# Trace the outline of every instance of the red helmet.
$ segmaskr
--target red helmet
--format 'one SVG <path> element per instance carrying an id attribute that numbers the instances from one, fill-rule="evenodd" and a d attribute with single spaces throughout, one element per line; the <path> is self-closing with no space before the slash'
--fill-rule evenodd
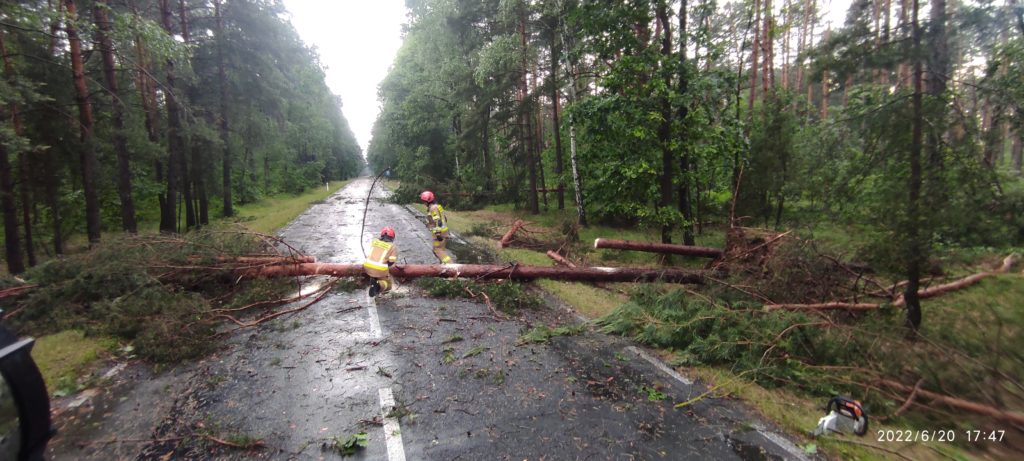
<path id="1" fill-rule="evenodd" d="M 435 198 L 434 194 L 430 191 L 424 191 L 419 196 L 421 201 L 426 202 L 432 202 L 436 199 Z"/>
<path id="2" fill-rule="evenodd" d="M 393 239 L 395 238 L 395 231 L 393 227 L 387 226 L 382 229 L 380 235 L 383 239 L 383 237 L 387 237 Z"/>

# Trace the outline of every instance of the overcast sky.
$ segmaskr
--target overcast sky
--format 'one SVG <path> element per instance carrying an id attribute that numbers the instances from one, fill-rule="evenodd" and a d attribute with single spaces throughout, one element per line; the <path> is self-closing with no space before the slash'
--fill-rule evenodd
<path id="1" fill-rule="evenodd" d="M 365 154 L 373 123 L 378 113 L 377 86 L 384 79 L 396 53 L 401 45 L 401 27 L 407 18 L 404 0 L 285 0 L 285 4 L 292 15 L 291 20 L 305 43 L 316 47 L 322 62 L 327 68 L 326 82 L 332 91 L 341 97 L 344 105 L 343 112 Z"/>
<path id="2" fill-rule="evenodd" d="M 342 97 L 344 114 L 365 154 L 370 138 L 373 123 L 378 114 L 377 87 L 386 75 L 397 51 L 401 45 L 401 28 L 406 20 L 405 0 L 285 0 L 285 4 L 292 15 L 291 21 L 305 42 L 317 48 L 323 64 L 327 66 L 327 83 L 333 92 Z M 831 21 L 833 29 L 841 26 L 850 0 L 819 0 L 819 8 L 827 12 L 822 23 Z"/>

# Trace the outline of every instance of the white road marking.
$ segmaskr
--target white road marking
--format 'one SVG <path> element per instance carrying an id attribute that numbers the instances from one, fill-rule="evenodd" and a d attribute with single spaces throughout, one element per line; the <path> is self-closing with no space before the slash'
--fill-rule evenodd
<path id="1" fill-rule="evenodd" d="M 383 338 L 382 330 L 379 318 L 375 299 L 367 295 L 368 301 L 368 311 L 371 334 L 373 338 L 378 340 Z"/>
<path id="2" fill-rule="evenodd" d="M 686 385 L 693 385 L 693 381 L 677 372 L 666 365 L 665 363 L 634 346 L 628 346 L 626 349 L 644 359 L 653 365 L 659 370 L 665 373 Z"/>
<path id="3" fill-rule="evenodd" d="M 382 414 L 385 440 L 389 461 L 405 461 L 405 453 L 398 419 L 389 415 L 393 410 L 395 406 L 395 400 L 391 388 L 379 388 L 380 403 Z"/>

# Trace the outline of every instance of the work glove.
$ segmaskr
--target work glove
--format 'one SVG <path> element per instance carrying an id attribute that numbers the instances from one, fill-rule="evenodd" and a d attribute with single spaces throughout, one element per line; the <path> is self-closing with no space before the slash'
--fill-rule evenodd
<path id="1" fill-rule="evenodd" d="M 437 241 L 442 241 L 445 239 L 440 234 L 436 234 L 435 237 Z"/>

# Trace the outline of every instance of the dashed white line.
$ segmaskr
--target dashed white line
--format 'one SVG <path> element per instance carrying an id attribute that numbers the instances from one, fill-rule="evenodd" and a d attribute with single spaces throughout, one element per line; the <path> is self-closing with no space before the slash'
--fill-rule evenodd
<path id="1" fill-rule="evenodd" d="M 390 415 L 395 406 L 395 400 L 391 388 L 379 388 L 380 404 L 382 413 L 385 442 L 389 461 L 405 461 L 405 453 L 398 419 Z"/>
<path id="2" fill-rule="evenodd" d="M 368 307 L 369 322 L 371 331 L 371 336 L 375 339 L 382 339 L 383 337 L 382 330 L 376 306 L 376 301 L 374 298 L 367 296 L 369 300 Z"/>

